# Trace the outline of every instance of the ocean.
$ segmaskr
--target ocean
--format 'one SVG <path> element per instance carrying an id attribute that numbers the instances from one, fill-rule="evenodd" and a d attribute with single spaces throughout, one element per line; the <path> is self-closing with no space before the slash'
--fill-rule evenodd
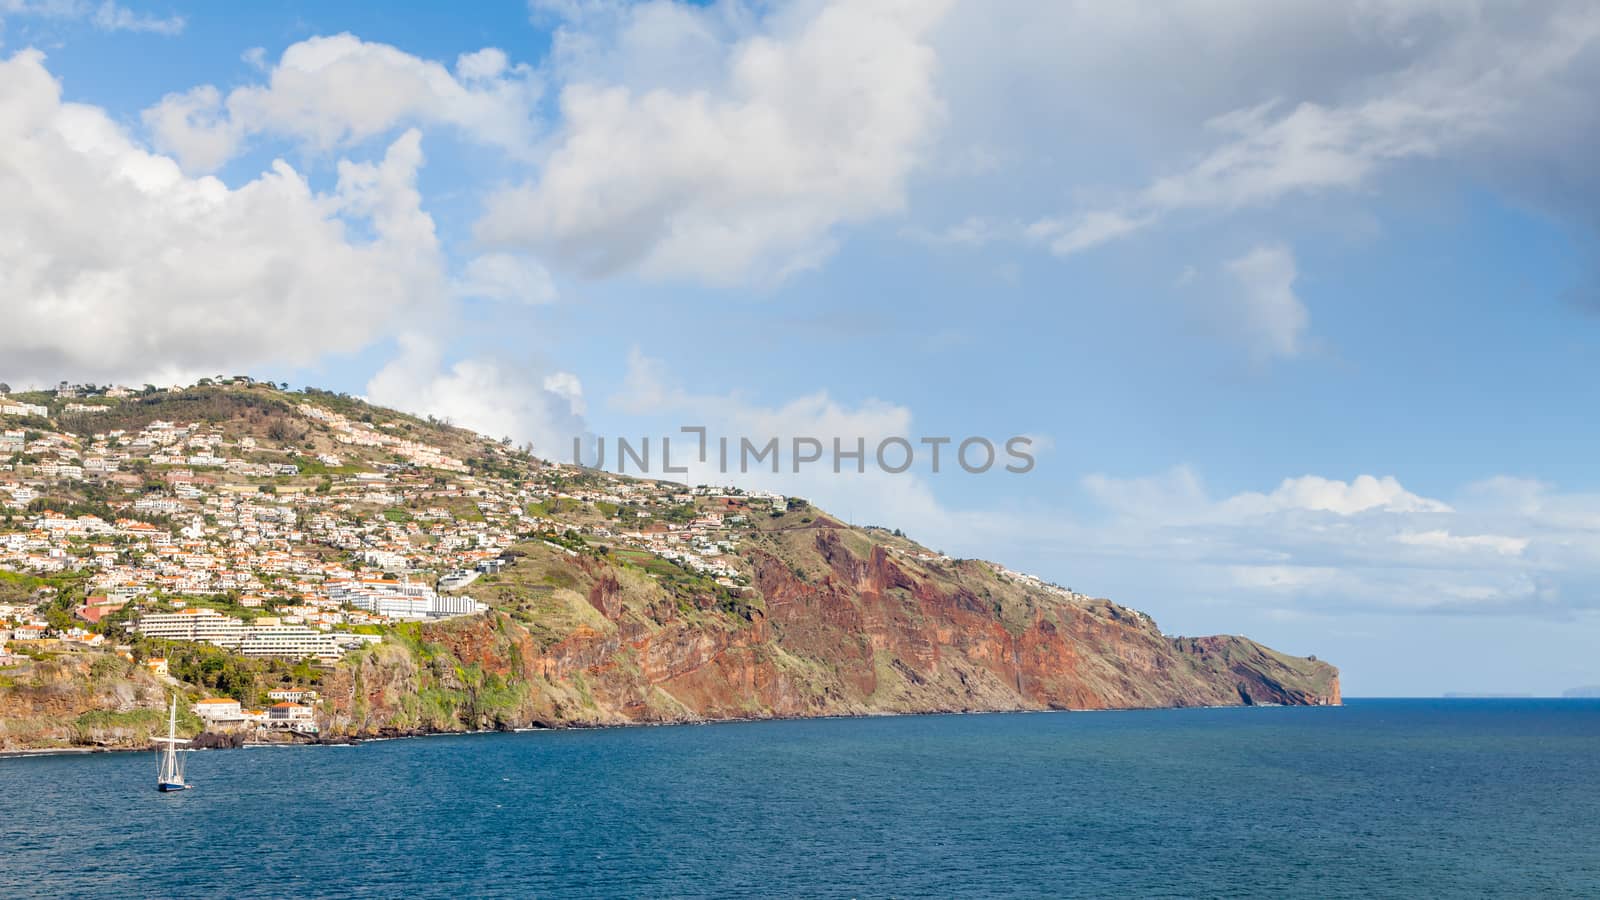
<path id="1" fill-rule="evenodd" d="M 1320 897 L 1545 896 L 1600 897 L 1600 701 L 1472 700 L 1351 700 L 1344 708 L 1248 708 L 843 719 L 434 737 L 361 744 L 200 752 L 188 759 L 193 790 L 168 796 L 155 792 L 153 753 L 0 759 L 0 897 L 960 897 Z"/>

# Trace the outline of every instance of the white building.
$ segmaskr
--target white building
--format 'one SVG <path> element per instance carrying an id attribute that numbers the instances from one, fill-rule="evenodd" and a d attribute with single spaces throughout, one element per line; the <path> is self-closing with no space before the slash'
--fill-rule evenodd
<path id="1" fill-rule="evenodd" d="M 268 707 L 265 727 L 282 729 L 305 733 L 315 733 L 318 729 L 315 721 L 313 708 L 293 702 L 280 702 Z"/>
<path id="2" fill-rule="evenodd" d="M 301 626 L 285 625 L 249 627 L 236 649 L 243 655 L 254 657 L 283 657 L 297 659 L 311 657 L 327 660 L 339 658 L 344 652 L 332 635 Z"/>
<path id="3" fill-rule="evenodd" d="M 148 613 L 141 616 L 136 627 L 140 634 L 161 639 L 211 643 L 226 647 L 237 646 L 244 636 L 247 626 L 239 619 L 207 608 L 190 608 L 171 613 Z"/>
<path id="4" fill-rule="evenodd" d="M 459 590 L 471 584 L 479 577 L 480 573 L 473 570 L 455 570 L 441 577 L 439 581 L 439 589 L 452 591 Z"/>
<path id="5" fill-rule="evenodd" d="M 192 708 L 195 713 L 209 725 L 214 724 L 238 722 L 243 720 L 242 708 L 239 701 L 229 698 L 208 698 L 196 702 Z"/>
<path id="6" fill-rule="evenodd" d="M 276 702 L 300 703 L 305 700 L 315 701 L 318 697 L 318 692 L 312 689 L 300 688 L 271 689 L 268 693 L 268 698 Z"/>
<path id="7" fill-rule="evenodd" d="M 47 407 L 10 400 L 0 400 L 0 415 L 28 416 L 44 418 L 48 417 L 49 411 Z"/>
<path id="8" fill-rule="evenodd" d="M 331 600 L 343 604 L 348 604 L 388 618 L 415 620 L 473 614 L 486 610 L 485 605 L 468 597 L 442 596 L 424 584 L 382 579 L 364 579 L 360 580 L 333 582 L 328 585 L 328 595 Z"/>
<path id="9" fill-rule="evenodd" d="M 275 620 L 270 624 L 247 625 L 239 619 L 206 608 L 191 608 L 172 613 L 148 613 L 139 619 L 137 630 L 143 635 L 162 639 L 210 643 L 217 646 L 236 650 L 243 655 L 253 657 L 315 658 L 322 660 L 338 659 L 344 652 L 341 642 L 333 635 L 301 626 L 277 624 Z"/>

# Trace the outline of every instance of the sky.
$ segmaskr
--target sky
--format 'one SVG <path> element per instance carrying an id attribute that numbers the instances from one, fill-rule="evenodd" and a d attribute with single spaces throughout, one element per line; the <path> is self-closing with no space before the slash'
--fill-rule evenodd
<path id="1" fill-rule="evenodd" d="M 1340 665 L 1347 696 L 1548 693 L 1600 682 L 1600 423 L 1600 171 L 1591 163 L 1600 128 L 1600 8 L 1584 2 L 1218 0 L 1143 4 L 1001 0 L 730 0 L 710 3 L 543 0 L 470 4 L 0 0 L 0 378 L 15 387 L 70 381 L 171 384 L 228 373 L 333 389 L 513 439 L 561 460 L 624 440 L 672 438 L 676 478 L 796 493 L 857 524 L 884 524 L 954 556 L 981 557 L 1150 612 L 1168 634 L 1238 633 Z M 686 426 L 757 445 L 779 438 L 781 472 L 699 461 Z M 868 447 L 867 471 L 795 462 L 795 437 Z M 1000 447 L 999 464 L 971 474 L 948 456 L 968 437 Z M 1014 437 L 1033 463 L 1021 474 L 1003 469 Z M 938 472 L 925 451 L 950 437 Z"/>

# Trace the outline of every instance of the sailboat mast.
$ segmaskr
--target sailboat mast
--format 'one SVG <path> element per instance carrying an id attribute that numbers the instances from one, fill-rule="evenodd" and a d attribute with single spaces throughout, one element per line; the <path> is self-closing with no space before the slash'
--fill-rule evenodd
<path id="1" fill-rule="evenodd" d="M 166 743 L 159 757 L 158 789 L 164 792 L 187 789 L 183 779 L 182 765 L 177 754 L 177 744 L 181 742 L 176 736 L 176 715 L 177 695 L 174 693 L 169 711 L 169 735 L 165 738 L 154 738 L 156 742 Z"/>

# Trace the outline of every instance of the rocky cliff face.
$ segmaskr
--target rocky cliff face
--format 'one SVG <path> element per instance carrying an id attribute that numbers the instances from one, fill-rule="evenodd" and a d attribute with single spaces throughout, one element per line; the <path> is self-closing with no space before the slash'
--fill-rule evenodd
<path id="1" fill-rule="evenodd" d="M 172 689 L 143 670 L 111 654 L 71 654 L 9 667 L 0 686 L 0 751 L 52 746 L 139 748 L 150 746 L 150 736 L 164 733 L 167 724 L 166 705 Z M 197 730 L 191 715 L 185 709 L 182 723 L 186 734 Z"/>
<path id="2" fill-rule="evenodd" d="M 678 489 L 541 463 L 484 437 L 314 390 L 290 395 L 267 386 L 209 387 L 136 399 L 63 424 L 83 435 L 170 419 L 199 423 L 297 472 L 273 476 L 272 489 L 335 501 L 341 524 L 362 537 L 324 535 L 294 546 L 320 559 L 349 558 L 363 542 L 419 549 L 420 571 L 437 575 L 450 557 L 425 549 L 471 522 L 483 522 L 515 564 L 473 582 L 470 591 L 493 611 L 470 619 L 385 628 L 382 642 L 321 671 L 282 660 L 250 660 L 207 645 L 140 646 L 137 654 L 171 656 L 176 678 L 157 678 L 110 653 L 79 647 L 31 647 L 26 661 L 0 667 L 0 750 L 47 746 L 144 746 L 172 693 L 189 702 L 217 692 L 260 706 L 272 686 L 318 688 L 322 726 L 332 736 L 526 726 L 982 710 L 1154 707 L 1231 704 L 1338 704 L 1338 670 L 1314 660 L 1288 657 L 1238 637 L 1168 639 L 1146 615 L 1105 600 L 1089 599 L 979 560 L 951 560 L 883 529 L 847 527 L 796 497 L 768 505 L 738 493 L 686 499 Z M 382 440 L 345 441 L 331 421 L 369 423 L 462 462 L 469 474 L 423 467 L 397 474 L 398 496 L 369 497 L 360 475 L 390 470 L 396 457 Z M 64 616 L 88 589 L 81 574 L 57 585 L 29 576 L 0 579 L 0 596 Z M 61 497 L 114 515 L 98 486 L 62 482 L 50 488 Z M 324 451 L 340 455 L 344 465 L 332 467 L 309 461 Z M 696 562 L 662 550 L 694 546 Z M 327 510 L 323 503 L 295 503 L 297 513 Z M 185 714 L 186 735 L 203 727 Z M 132 638 L 112 628 L 112 644 Z M 417 527 L 419 513 L 438 528 Z"/>
<path id="3" fill-rule="evenodd" d="M 890 541 L 822 518 L 806 527 L 767 532 L 743 551 L 755 588 L 741 595 L 672 583 L 631 566 L 531 544 L 496 591 L 492 613 L 401 629 L 382 644 L 352 655 L 323 677 L 320 717 L 325 735 L 340 737 L 519 727 L 684 722 L 714 719 L 975 711 L 1162 707 L 1251 704 L 1338 705 L 1338 671 L 1326 663 L 1279 654 L 1242 637 L 1168 638 L 1144 615 L 1127 607 L 1012 582 L 995 566 L 979 561 L 918 560 Z M 85 654 L 40 661 L 9 670 L 0 697 L 0 749 L 48 746 L 143 748 L 164 726 L 163 706 L 175 687 L 110 654 Z M 185 710 L 184 733 L 200 730 Z"/>
<path id="4" fill-rule="evenodd" d="M 563 581 L 534 616 L 504 612 L 420 627 L 404 643 L 375 648 L 339 670 L 328 685 L 325 715 L 331 733 L 357 734 L 548 725 L 694 721 L 701 719 L 1029 709 L 1085 709 L 1253 704 L 1338 705 L 1338 671 L 1326 663 L 1285 656 L 1240 637 L 1166 638 L 1144 614 L 1102 600 L 1072 601 L 1060 594 L 1013 584 L 987 563 L 971 561 L 925 564 L 895 553 L 892 547 L 824 520 L 809 528 L 774 534 L 747 550 L 759 597 L 734 606 L 707 596 L 675 595 L 640 573 L 601 562 L 532 554 L 520 564 L 547 581 Z"/>

